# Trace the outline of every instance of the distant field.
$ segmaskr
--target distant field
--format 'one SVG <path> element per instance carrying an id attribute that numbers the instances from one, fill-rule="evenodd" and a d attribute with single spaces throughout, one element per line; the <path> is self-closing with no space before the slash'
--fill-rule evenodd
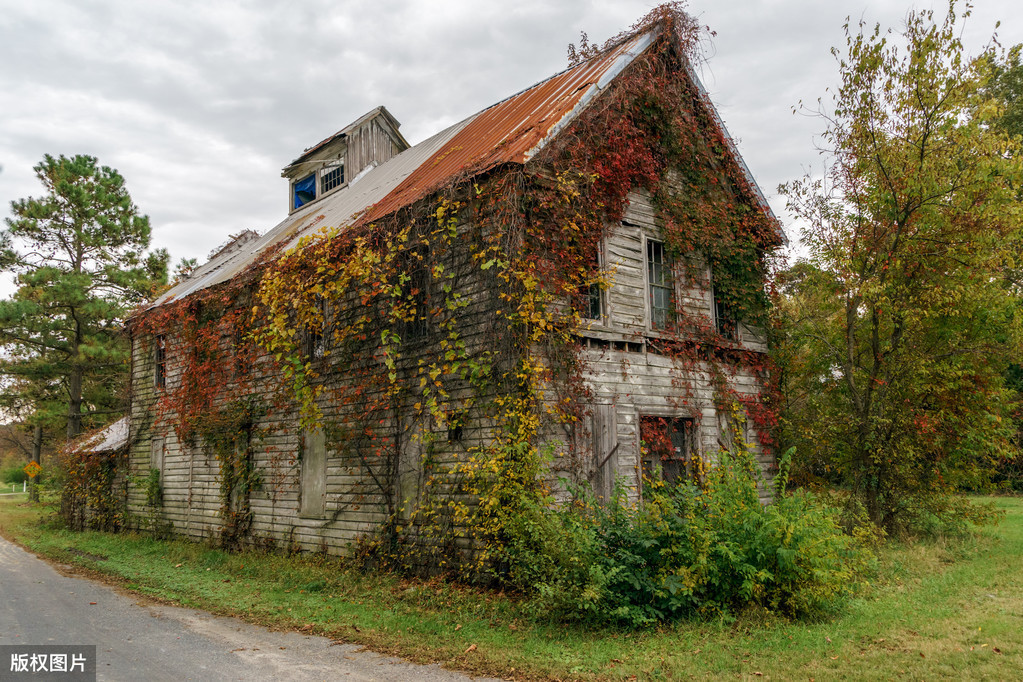
<path id="1" fill-rule="evenodd" d="M 883 582 L 852 604 L 842 616 L 820 623 L 791 622 L 760 612 L 707 622 L 689 622 L 649 631 L 608 631 L 540 622 L 528 618 L 514 599 L 437 581 L 419 582 L 366 573 L 320 557 L 288 557 L 249 552 L 232 554 L 181 541 L 158 541 L 132 534 L 74 533 L 39 523 L 53 512 L 12 497 L 0 497 L 0 533 L 47 557 L 92 572 L 142 594 L 278 627 L 301 628 L 421 661 L 440 661 L 454 668 L 520 679 L 682 679 L 686 678 L 793 679 L 1023 679 L 1023 498 L 994 498 L 994 503 L 1008 514 L 1000 525 L 981 529 L 975 538 L 889 546 L 884 552 Z"/>

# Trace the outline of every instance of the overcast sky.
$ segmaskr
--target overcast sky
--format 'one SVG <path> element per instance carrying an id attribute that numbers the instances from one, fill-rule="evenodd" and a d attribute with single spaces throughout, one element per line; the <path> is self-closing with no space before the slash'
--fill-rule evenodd
<path id="1" fill-rule="evenodd" d="M 599 43 L 633 24 L 656 3 L 637 0 L 562 0 L 499 2 L 480 0 L 331 0 L 275 1 L 0 0 L 0 216 L 8 216 L 10 200 L 42 193 L 31 169 L 45 154 L 90 154 L 121 172 L 137 205 L 153 221 L 153 245 L 169 249 L 174 263 L 184 256 L 202 260 L 231 234 L 248 228 L 264 233 L 287 213 L 287 185 L 279 170 L 302 151 L 380 104 L 402 123 L 401 131 L 412 144 L 566 67 L 566 44 L 578 41 L 580 30 Z M 690 0 L 690 12 L 717 34 L 706 44 L 702 78 L 745 159 L 779 216 L 787 221 L 777 185 L 821 166 L 813 141 L 822 121 L 791 113 L 800 100 L 813 103 L 838 81 L 831 46 L 844 46 L 842 27 L 846 16 L 897 29 L 910 7 L 945 9 L 945 3 L 888 0 Z M 965 25 L 965 42 L 974 54 L 986 45 L 1000 20 L 999 41 L 1007 47 L 1023 41 L 1023 4 L 1016 0 L 977 0 L 973 15 Z"/>

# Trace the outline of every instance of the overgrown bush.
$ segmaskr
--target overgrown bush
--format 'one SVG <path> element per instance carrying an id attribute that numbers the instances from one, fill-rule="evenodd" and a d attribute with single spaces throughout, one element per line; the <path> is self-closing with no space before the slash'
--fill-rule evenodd
<path id="1" fill-rule="evenodd" d="M 781 483 L 775 503 L 763 506 L 757 493 L 758 469 L 750 454 L 722 454 L 720 463 L 709 470 L 705 484 L 666 485 L 649 480 L 642 505 L 628 506 L 620 492 L 614 501 L 604 507 L 581 492 L 574 503 L 556 510 L 537 506 L 507 530 L 511 538 L 505 549 L 510 583 L 530 596 L 534 610 L 558 618 L 641 626 L 687 617 L 713 615 L 755 605 L 795 618 L 818 617 L 838 610 L 869 576 L 876 561 L 871 551 L 854 537 L 843 533 L 838 523 L 838 511 L 825 506 L 811 492 L 784 493 Z"/>
<path id="2" fill-rule="evenodd" d="M 24 463 L 20 465 L 15 465 L 4 468 L 0 473 L 0 481 L 9 485 L 12 484 L 19 484 L 19 485 L 28 480 L 28 475 L 23 471 Z"/>

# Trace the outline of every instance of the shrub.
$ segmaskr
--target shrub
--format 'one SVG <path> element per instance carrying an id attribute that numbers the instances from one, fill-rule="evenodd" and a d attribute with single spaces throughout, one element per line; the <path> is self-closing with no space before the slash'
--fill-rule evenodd
<path id="1" fill-rule="evenodd" d="M 838 511 L 824 505 L 811 493 L 780 494 L 773 505 L 761 505 L 758 494 L 759 469 L 750 455 L 721 453 L 721 462 L 709 470 L 704 484 L 686 483 L 671 486 L 648 480 L 644 504 L 629 508 L 620 492 L 612 503 L 602 507 L 583 491 L 576 491 L 576 502 L 561 509 L 534 508 L 509 531 L 507 580 L 530 596 L 533 610 L 558 618 L 643 626 L 691 616 L 708 616 L 755 605 L 795 618 L 817 617 L 840 609 L 874 567 L 873 553 L 839 528 Z"/>
<path id="2" fill-rule="evenodd" d="M 24 464 L 7 467 L 0 472 L 0 480 L 9 485 L 12 484 L 21 484 L 29 479 L 28 475 L 24 472 L 23 468 Z"/>

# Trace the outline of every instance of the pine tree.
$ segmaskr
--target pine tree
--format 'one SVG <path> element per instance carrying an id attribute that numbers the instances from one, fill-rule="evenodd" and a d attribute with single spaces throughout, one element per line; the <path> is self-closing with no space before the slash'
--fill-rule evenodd
<path id="1" fill-rule="evenodd" d="M 122 407 L 130 359 L 128 341 L 119 328 L 126 314 L 167 281 L 167 252 L 161 249 L 147 252 L 150 242 L 150 222 L 133 203 L 120 174 L 89 156 L 59 157 L 46 156 L 34 169 L 45 190 L 45 195 L 12 201 L 6 230 L 0 232 L 0 270 L 16 274 L 17 291 L 7 300 L 0 301 L 0 377 L 4 379 L 6 401 L 32 402 L 32 422 L 52 428 L 64 423 L 68 440 L 86 428 L 103 424 Z"/>

